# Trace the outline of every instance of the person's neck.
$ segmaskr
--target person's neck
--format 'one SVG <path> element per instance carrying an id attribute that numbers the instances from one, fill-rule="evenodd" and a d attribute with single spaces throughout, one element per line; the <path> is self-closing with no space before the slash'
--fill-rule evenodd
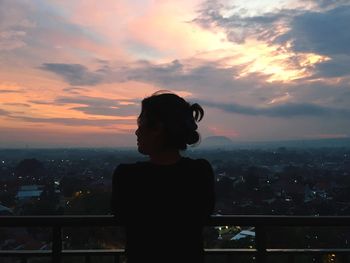
<path id="1" fill-rule="evenodd" d="M 177 162 L 181 159 L 181 156 L 178 150 L 173 150 L 169 151 L 165 151 L 154 153 L 149 156 L 150 158 L 150 162 L 156 164 L 162 165 L 166 165 L 173 164 Z"/>

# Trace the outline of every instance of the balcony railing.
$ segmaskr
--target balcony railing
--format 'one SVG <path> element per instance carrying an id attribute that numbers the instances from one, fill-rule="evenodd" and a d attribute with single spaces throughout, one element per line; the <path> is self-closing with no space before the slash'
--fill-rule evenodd
<path id="1" fill-rule="evenodd" d="M 276 249 L 267 247 L 267 243 L 268 227 L 350 227 L 350 216 L 319 216 L 315 217 L 307 216 L 236 216 L 212 216 L 208 222 L 208 226 L 224 226 L 228 225 L 235 226 L 255 226 L 255 248 L 243 249 L 230 248 L 216 249 L 205 249 L 205 253 L 212 254 L 228 255 L 228 261 L 237 254 L 245 254 L 253 256 L 257 263 L 267 263 L 267 256 L 272 255 L 288 255 L 288 262 L 294 262 L 294 256 L 303 254 L 316 255 L 322 255 L 332 253 L 339 255 L 341 262 L 346 263 L 350 255 L 350 248 L 310 249 Z M 98 255 L 112 255 L 115 263 L 119 262 L 120 256 L 124 253 L 123 249 L 101 249 L 67 250 L 62 248 L 62 227 L 83 227 L 98 226 L 102 227 L 113 226 L 121 226 L 115 216 L 105 215 L 103 216 L 0 216 L 0 227 L 51 227 L 53 232 L 52 245 L 52 250 L 0 250 L 0 257 L 12 257 L 21 258 L 22 263 L 26 263 L 28 258 L 42 256 L 51 257 L 53 263 L 60 263 L 62 260 L 62 256 L 70 255 L 79 256 L 84 256 L 86 263 L 91 262 L 91 256 Z"/>

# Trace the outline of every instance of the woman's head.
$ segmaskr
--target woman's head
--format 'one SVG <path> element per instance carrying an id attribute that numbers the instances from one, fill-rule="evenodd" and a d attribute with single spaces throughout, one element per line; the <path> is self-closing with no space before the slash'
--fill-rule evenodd
<path id="1" fill-rule="evenodd" d="M 148 154 L 153 151 L 172 150 L 185 150 L 188 145 L 196 144 L 200 140 L 200 136 L 197 130 L 198 127 L 196 123 L 200 121 L 203 117 L 204 113 L 203 109 L 196 103 L 192 105 L 177 95 L 172 93 L 160 91 L 155 93 L 149 97 L 145 98 L 142 102 L 142 107 L 140 116 L 138 118 L 138 128 L 136 132 L 138 139 L 139 150 L 141 153 Z"/>

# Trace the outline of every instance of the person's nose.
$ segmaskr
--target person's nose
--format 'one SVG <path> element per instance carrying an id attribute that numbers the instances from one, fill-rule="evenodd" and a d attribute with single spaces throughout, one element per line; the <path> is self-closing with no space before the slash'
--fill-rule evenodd
<path id="1" fill-rule="evenodd" d="M 139 129 L 138 127 L 135 131 L 135 135 L 138 136 L 139 136 Z"/>

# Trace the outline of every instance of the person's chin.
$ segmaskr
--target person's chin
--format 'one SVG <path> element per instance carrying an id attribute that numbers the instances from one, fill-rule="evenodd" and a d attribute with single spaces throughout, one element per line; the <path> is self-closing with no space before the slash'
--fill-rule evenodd
<path id="1" fill-rule="evenodd" d="M 138 146 L 138 152 L 144 155 L 147 155 L 147 153 L 139 144 Z"/>

